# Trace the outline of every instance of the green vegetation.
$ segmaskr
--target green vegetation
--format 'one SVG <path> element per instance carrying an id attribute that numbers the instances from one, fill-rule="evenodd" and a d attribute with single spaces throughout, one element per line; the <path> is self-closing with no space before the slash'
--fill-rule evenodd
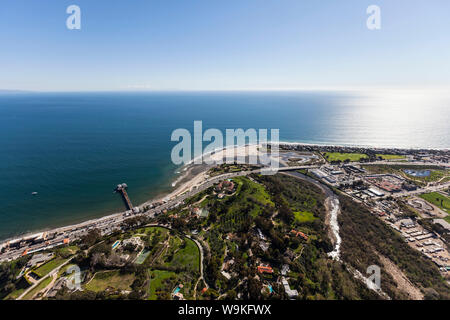
<path id="1" fill-rule="evenodd" d="M 329 162 L 339 162 L 337 161 L 343 162 L 347 161 L 354 162 L 359 161 L 362 159 L 369 159 L 368 155 L 359 153 L 347 153 L 331 152 L 327 152 L 323 154 L 324 158 Z"/>
<path id="2" fill-rule="evenodd" d="M 413 284 L 425 291 L 436 291 L 439 298 L 447 300 L 450 298 L 450 291 L 439 271 L 432 261 L 426 259 L 422 253 L 408 245 L 399 234 L 395 232 L 363 206 L 342 195 L 339 198 L 341 205 L 341 213 L 339 216 L 339 223 L 341 227 L 342 247 L 342 259 L 364 274 L 370 265 L 377 265 L 381 267 L 381 272 L 384 276 L 381 286 L 384 292 L 394 299 L 407 299 L 405 293 L 399 290 L 396 284 L 388 272 L 384 270 L 384 266 L 379 257 L 379 254 L 383 255 L 399 267 Z"/>
<path id="3" fill-rule="evenodd" d="M 445 177 L 447 174 L 447 172 L 443 170 L 431 170 L 430 173 L 430 175 L 426 177 L 416 177 L 405 173 L 405 175 L 411 179 L 416 179 L 427 182 L 433 182 L 438 181 Z"/>
<path id="4" fill-rule="evenodd" d="M 174 281 L 177 277 L 175 272 L 160 270 L 149 271 L 150 277 L 150 282 L 148 290 L 148 300 L 155 300 L 159 297 L 163 297 L 170 298 L 170 294 L 172 289 L 176 285 Z"/>
<path id="5" fill-rule="evenodd" d="M 41 278 L 48 274 L 48 273 L 62 264 L 66 261 L 66 259 L 59 257 L 55 257 L 55 258 L 51 260 L 43 265 L 39 267 L 33 271 L 35 274 Z"/>
<path id="6" fill-rule="evenodd" d="M 274 207 L 271 197 L 266 190 L 263 185 L 256 183 L 245 177 L 240 177 L 232 179 L 237 185 L 237 189 L 234 195 L 219 200 L 212 197 L 208 197 L 208 209 L 210 212 L 207 222 L 212 224 L 218 227 L 219 231 L 225 233 L 239 231 L 245 229 L 251 222 L 253 218 L 261 214 L 263 210 L 267 210 Z M 215 236 L 210 235 L 210 240 L 214 239 Z M 218 239 L 218 245 L 224 240 Z"/>
<path id="7" fill-rule="evenodd" d="M 378 158 L 381 158 L 383 160 L 387 160 L 402 159 L 406 159 L 406 156 L 402 155 L 385 154 L 376 154 L 377 159 Z"/>
<path id="8" fill-rule="evenodd" d="M 178 249 L 171 255 L 169 255 L 165 264 L 166 266 L 178 268 L 185 268 L 188 272 L 192 272 L 196 273 L 200 271 L 200 253 L 198 248 L 194 242 L 189 239 L 185 239 L 183 244 L 179 247 L 174 247 Z"/>
<path id="9" fill-rule="evenodd" d="M 397 174 L 409 180 L 418 185 L 422 186 L 429 182 L 435 182 L 443 179 L 442 182 L 446 182 L 446 178 L 443 178 L 450 174 L 444 167 L 436 166 L 406 165 L 388 165 L 372 164 L 368 164 L 363 167 L 367 170 L 372 173 L 378 174 L 387 173 Z M 409 175 L 403 171 L 408 169 L 411 170 L 430 170 L 430 175 L 426 177 L 417 177 Z"/>
<path id="10" fill-rule="evenodd" d="M 209 205 L 217 210 L 211 209 L 210 217 L 216 213 L 216 220 L 210 221 L 209 229 L 205 234 L 209 249 L 206 255 L 205 278 L 210 288 L 202 297 L 216 298 L 221 293 L 227 292 L 231 298 L 239 291 L 246 299 L 286 299 L 283 287 L 276 281 L 283 264 L 288 264 L 290 268 L 290 284 L 292 288 L 298 290 L 300 299 L 373 299 L 377 297 L 355 279 L 339 262 L 331 261 L 326 253 L 333 249 L 324 227 L 325 211 L 324 203 L 325 197 L 321 189 L 310 183 L 290 176 L 279 174 L 274 176 L 253 175 L 248 178 L 241 178 L 243 186 L 238 196 L 231 197 L 226 207 L 221 206 L 225 201 L 213 200 Z M 257 260 L 268 264 L 274 269 L 274 274 L 259 275 L 259 280 L 255 280 Z M 234 262 L 231 272 L 238 273 L 227 280 L 220 272 L 221 265 L 232 256 Z M 224 218 L 230 216 L 229 207 L 233 208 L 232 214 L 242 217 L 238 228 L 233 228 L 228 225 L 228 220 Z M 257 195 L 265 195 L 258 201 L 248 200 L 248 190 L 252 190 L 247 185 L 259 185 Z M 270 297 L 263 288 L 264 282 L 269 283 L 275 291 Z M 308 236 L 306 238 L 291 233 L 292 228 Z M 248 278 L 244 286 L 237 289 L 238 284 L 243 278 Z M 263 242 L 267 243 L 267 250 L 260 247 Z M 258 228 L 264 236 L 263 241 L 257 230 Z M 263 203 L 262 199 L 271 200 Z"/>
<path id="11" fill-rule="evenodd" d="M 24 278 L 16 279 L 19 274 L 30 258 L 29 256 L 26 256 L 10 262 L 5 262 L 0 264 L 0 300 L 5 298 L 10 299 L 20 295 L 22 291 L 30 286 Z"/>
<path id="12" fill-rule="evenodd" d="M 23 300 L 29 300 L 33 298 L 33 296 L 45 288 L 51 283 L 52 279 L 52 277 L 48 277 L 43 280 L 34 288 L 27 293 L 23 298 Z"/>
<path id="13" fill-rule="evenodd" d="M 317 219 L 314 215 L 313 213 L 305 211 L 295 211 L 297 212 L 293 212 L 295 217 L 295 222 L 300 223 L 311 222 Z"/>
<path id="14" fill-rule="evenodd" d="M 112 271 L 99 272 L 95 274 L 94 278 L 85 285 L 85 289 L 95 292 L 99 292 L 104 291 L 108 288 L 112 288 L 118 290 L 130 290 L 130 287 L 134 280 L 134 274 L 124 273 L 124 274 L 117 270 Z"/>
<path id="15" fill-rule="evenodd" d="M 450 198 L 441 194 L 437 192 L 431 192 L 433 193 L 429 193 L 420 195 L 420 197 L 429 202 L 440 208 L 442 210 L 449 214 L 450 214 Z M 446 218 L 448 219 L 448 215 Z"/>
<path id="16" fill-rule="evenodd" d="M 61 257 L 66 258 L 75 254 L 80 250 L 78 246 L 73 245 L 71 246 L 67 246 L 60 248 L 56 249 L 56 251 Z"/>
<path id="17" fill-rule="evenodd" d="M 281 268 L 282 258 L 282 253 L 293 252 L 295 258 L 289 258 L 288 262 L 290 269 L 290 287 L 299 291 L 299 299 L 376 299 L 377 297 L 352 276 L 340 262 L 330 260 L 327 253 L 331 251 L 332 247 L 324 225 L 326 211 L 324 205 L 325 197 L 321 189 L 310 183 L 293 177 L 279 174 L 274 176 L 262 176 L 258 178 L 268 189 L 279 212 L 275 219 L 276 225 L 274 226 L 264 217 L 257 218 L 256 224 L 271 241 L 272 249 L 262 255 L 263 259 L 276 268 Z M 309 241 L 293 236 L 285 237 L 289 233 L 292 227 L 308 235 Z M 304 221 L 300 222 L 295 219 L 299 212 Z"/>
<path id="18" fill-rule="evenodd" d="M 143 250 L 138 256 L 136 260 L 135 259 L 135 263 L 140 265 L 141 264 L 145 263 L 144 262 L 150 254 L 152 252 L 149 250 Z"/>
<path id="19" fill-rule="evenodd" d="M 161 224 L 171 224 L 171 228 L 143 226 L 150 221 L 134 217 L 123 222 L 124 231 L 103 237 L 95 229 L 74 245 L 54 249 L 55 258 L 32 271 L 39 277 L 43 277 L 69 259 L 82 269 L 84 291 L 70 292 L 66 287 L 59 291 L 55 299 L 172 299 L 173 290 L 180 285 L 180 292 L 187 299 L 214 299 L 226 293 L 226 299 L 235 299 L 238 293 L 245 299 L 286 299 L 285 290 L 279 282 L 280 272 L 287 264 L 289 268 L 288 279 L 291 288 L 297 290 L 301 299 L 378 299 L 378 296 L 352 275 L 351 270 L 356 269 L 365 274 L 368 266 L 375 264 L 383 267 L 380 254 L 395 263 L 413 283 L 425 292 L 435 292 L 440 299 L 450 299 L 450 293 L 436 266 L 404 242 L 402 238 L 363 206 L 344 196 L 339 196 L 342 209 L 339 218 L 342 240 L 342 263 L 330 259 L 328 254 L 333 248 L 325 222 L 326 213 L 325 198 L 332 190 L 293 176 L 297 173 L 268 176 L 253 174 L 247 177 L 232 178 L 237 187 L 219 200 L 214 186 L 187 200 L 184 205 L 158 215 L 155 220 Z M 0 298 L 15 299 L 30 286 L 14 279 L 28 260 L 20 258 L 17 262 L 0 265 Z M 394 299 L 408 298 L 386 270 L 382 270 L 382 290 Z M 438 193 L 423 195 L 425 200 L 440 206 L 448 212 L 450 199 Z M 193 238 L 203 244 L 204 262 L 204 280 L 200 281 L 200 252 Z M 28 300 L 49 284 L 52 278 L 48 277 L 27 295 Z M 422 219 L 420 223 L 442 235 L 442 227 Z M 269 264 L 274 273 L 260 274 L 257 266 Z M 384 170 L 402 171 L 403 167 L 378 166 Z M 197 208 L 208 210 L 208 217 L 198 217 Z M 112 251 L 111 245 L 120 239 L 123 244 Z M 62 277 L 67 265 L 57 273 Z M 273 286 L 274 293 L 262 289 Z M 405 215 L 414 216 L 415 212 L 411 209 Z M 210 288 L 205 292 L 200 292 L 207 284 Z M 368 156 L 361 154 L 350 154 L 355 157 Z M 348 154 L 339 154 L 349 161 Z M 222 267 L 231 277 L 221 272 Z M 124 243 L 133 236 L 138 238 Z M 399 207 L 408 205 L 400 201 Z"/>
<path id="20" fill-rule="evenodd" d="M 9 294 L 8 295 L 4 300 L 14 300 L 18 298 L 25 290 L 24 288 L 20 288 L 22 289 L 18 289 L 14 291 Z"/>
<path id="21" fill-rule="evenodd" d="M 225 163 L 218 166 L 216 166 L 212 168 L 208 172 L 210 176 L 215 176 L 227 173 L 231 173 L 236 172 L 250 170 L 255 169 L 258 167 L 244 164 L 225 164 Z"/>

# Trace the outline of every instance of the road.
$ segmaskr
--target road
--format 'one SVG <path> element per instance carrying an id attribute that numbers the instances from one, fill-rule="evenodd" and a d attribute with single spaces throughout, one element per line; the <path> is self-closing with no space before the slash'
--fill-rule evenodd
<path id="1" fill-rule="evenodd" d="M 11 250 L 0 255 L 0 261 L 11 260 L 19 258 L 23 253 L 26 248 L 28 251 L 48 249 L 60 244 L 64 238 L 68 238 L 72 241 L 80 238 L 92 229 L 99 229 L 104 230 L 104 234 L 108 234 L 119 228 L 123 221 L 129 218 L 130 214 L 126 212 L 121 212 L 98 219 L 91 220 L 75 225 L 55 229 L 47 232 L 50 233 L 54 232 L 58 233 L 57 237 L 51 240 L 48 245 L 40 244 L 32 244 L 15 250 Z M 256 169 L 256 170 L 236 172 L 224 174 L 207 179 L 199 186 L 195 186 L 188 191 L 182 194 L 170 199 L 166 202 L 144 213 L 138 214 L 136 216 L 143 215 L 153 217 L 158 213 L 175 207 L 181 204 L 187 199 L 203 191 L 224 179 L 228 179 L 239 176 L 246 176 L 253 173 L 261 173 L 261 171 L 266 169 Z M 400 197 L 408 195 L 414 195 L 422 193 L 442 190 L 450 187 L 450 182 L 443 185 L 427 187 L 413 191 L 406 191 L 393 195 L 395 197 Z M 306 166 L 283 167 L 278 168 L 277 172 L 293 171 L 307 169 L 319 168 L 319 165 L 304 165 Z M 380 161 L 369 163 L 355 162 L 350 164 L 355 165 L 366 165 L 370 164 L 375 165 L 383 164 L 396 165 L 405 165 L 404 162 Z M 409 162 L 405 164 L 436 165 L 436 164 L 418 162 Z M 138 206 L 142 210 L 147 202 Z M 438 164 L 444 166 L 450 166 L 450 164 Z"/>
<path id="2" fill-rule="evenodd" d="M 65 232 L 65 234 L 59 236 L 52 240 L 49 246 L 45 246 L 45 249 L 58 244 L 66 237 L 70 237 L 72 241 L 79 238 L 93 228 L 107 228 L 111 230 L 120 226 L 130 215 L 125 212 L 122 212 L 94 220 L 89 221 L 73 226 L 55 229 L 60 232 Z M 146 216 L 153 217 L 164 210 L 173 208 L 183 203 L 188 198 L 192 197 L 219 182 L 223 180 L 239 176 L 246 176 L 250 174 L 257 173 L 268 169 L 258 169 L 254 170 L 223 174 L 218 176 L 207 179 L 199 186 L 193 187 L 188 191 L 171 199 L 168 201 L 144 213 L 137 214 L 136 216 Z M 427 187 L 412 191 L 404 191 L 392 196 L 399 197 L 423 193 L 443 190 L 450 187 L 450 182 L 442 185 Z M 32 245 L 2 254 L 0 260 L 11 259 L 18 259 L 22 254 L 23 250 L 28 249 L 29 251 L 43 248 L 41 243 L 36 245 Z M 319 165 L 309 166 L 282 167 L 277 169 L 277 172 L 295 171 L 297 170 L 319 168 Z M 70 261 L 70 259 L 62 265 L 56 268 L 46 276 L 39 280 L 24 292 L 18 299 L 22 299 L 25 295 L 47 277 L 52 274 Z M 196 244 L 200 251 L 200 279 L 204 280 L 203 273 L 203 264 L 204 254 L 202 245 L 196 240 L 192 239 Z M 317 181 L 301 174 L 302 178 L 308 180 L 321 188 L 329 198 L 331 190 L 327 188 Z M 402 162 L 379 161 L 374 163 L 352 163 L 352 165 L 383 164 L 393 165 L 397 164 L 406 165 Z M 290 173 L 289 175 L 300 177 L 295 173 Z M 417 163 L 421 165 L 428 165 L 425 163 Z M 407 163 L 409 165 L 416 163 Z M 141 211 L 143 205 L 140 205 Z"/>
<path id="3" fill-rule="evenodd" d="M 204 261 L 204 252 L 203 247 L 198 240 L 197 240 L 193 238 L 189 235 L 184 234 L 182 235 L 191 240 L 195 243 L 199 250 L 200 254 L 200 276 L 195 286 L 195 288 L 196 288 L 199 281 L 202 280 L 204 281 L 206 288 L 208 288 L 208 284 L 204 280 L 204 273 L 203 269 Z M 148 227 L 160 227 L 179 232 L 179 230 L 174 230 L 171 226 L 167 225 L 157 224 L 149 224 L 145 226 Z"/>
<path id="4" fill-rule="evenodd" d="M 30 287 L 21 294 L 16 300 L 21 300 L 26 294 L 32 290 L 37 286 L 44 280 L 48 277 L 51 276 L 56 273 L 64 266 L 68 264 L 73 258 L 74 257 L 72 257 L 65 262 L 48 273 L 48 274 L 37 281 Z"/>

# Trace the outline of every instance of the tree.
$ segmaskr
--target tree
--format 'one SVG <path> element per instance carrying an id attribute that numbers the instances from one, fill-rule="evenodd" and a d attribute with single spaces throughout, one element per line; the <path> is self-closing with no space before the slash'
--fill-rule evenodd
<path id="1" fill-rule="evenodd" d="M 237 296 L 236 291 L 234 290 L 230 290 L 227 292 L 226 299 L 227 300 L 235 300 Z"/>
<path id="2" fill-rule="evenodd" d="M 89 231 L 88 234 L 87 234 L 81 238 L 81 245 L 86 248 L 90 247 L 96 243 L 97 242 L 98 242 L 101 237 L 101 233 L 100 230 L 96 229 Z"/>

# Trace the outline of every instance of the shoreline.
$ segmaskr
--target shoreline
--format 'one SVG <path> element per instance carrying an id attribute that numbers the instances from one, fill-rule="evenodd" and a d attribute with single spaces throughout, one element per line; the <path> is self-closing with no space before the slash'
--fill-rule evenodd
<path id="1" fill-rule="evenodd" d="M 335 147 L 340 148 L 338 147 L 347 148 L 363 148 L 381 150 L 389 150 L 408 151 L 412 150 L 417 151 L 421 150 L 426 151 L 439 151 L 446 152 L 450 151 L 450 147 L 440 148 L 426 147 L 428 148 L 418 147 L 393 147 L 395 146 L 389 147 L 386 146 L 382 147 L 378 147 L 370 145 L 352 144 L 345 144 L 313 143 L 297 142 L 283 141 L 279 141 L 279 145 L 305 146 L 314 147 Z"/>
<path id="2" fill-rule="evenodd" d="M 179 167 L 175 172 L 182 176 L 174 177 L 171 183 L 174 189 L 169 192 L 164 192 L 154 197 L 143 202 L 135 207 L 141 208 L 146 205 L 153 203 L 167 201 L 176 197 L 188 191 L 201 184 L 207 177 L 207 171 L 215 165 L 198 164 L 194 164 L 194 159 L 187 164 Z M 0 237 L 0 248 L 7 242 L 19 239 L 44 232 L 57 231 L 64 231 L 90 224 L 100 222 L 123 214 L 126 210 L 122 211 L 106 214 L 99 217 L 81 221 L 66 225 L 55 227 L 49 227 L 22 233 L 2 239 Z M 280 141 L 278 145 L 294 145 L 316 147 L 332 147 L 355 148 L 362 148 L 375 149 L 378 151 L 387 150 L 410 151 L 408 150 L 439 151 L 448 152 L 450 149 L 419 148 L 415 149 L 412 148 L 376 147 L 357 145 L 353 146 L 349 145 L 325 144 L 319 144 L 299 142 L 294 142 Z M 202 157 L 207 156 L 212 156 L 220 152 L 224 152 L 229 147 L 237 148 L 248 147 L 248 145 L 242 146 L 232 146 L 226 147 L 203 154 Z"/>

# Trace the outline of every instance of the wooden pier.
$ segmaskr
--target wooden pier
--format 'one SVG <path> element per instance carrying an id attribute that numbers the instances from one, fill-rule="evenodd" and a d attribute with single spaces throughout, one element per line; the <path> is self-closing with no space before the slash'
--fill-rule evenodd
<path id="1" fill-rule="evenodd" d="M 128 210 L 132 210 L 133 208 L 133 206 L 129 197 L 126 190 L 128 186 L 127 185 L 126 183 L 118 184 L 114 191 L 117 192 L 121 193 L 123 200 Z"/>

